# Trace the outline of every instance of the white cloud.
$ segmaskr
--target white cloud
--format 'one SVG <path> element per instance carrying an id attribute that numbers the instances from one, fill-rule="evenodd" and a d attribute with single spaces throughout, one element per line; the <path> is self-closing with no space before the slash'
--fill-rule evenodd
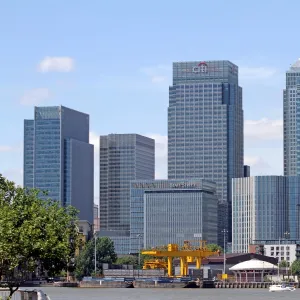
<path id="1" fill-rule="evenodd" d="M 47 56 L 39 63 L 38 67 L 38 71 L 43 73 L 50 72 L 71 72 L 74 68 L 74 60 L 70 57 L 51 57 Z"/>
<path id="2" fill-rule="evenodd" d="M 155 83 L 159 83 L 163 82 L 167 80 L 167 77 L 163 76 L 153 76 L 151 79 L 152 82 Z"/>
<path id="3" fill-rule="evenodd" d="M 239 73 L 240 79 L 247 79 L 249 80 L 265 79 L 269 78 L 277 74 L 278 71 L 276 69 L 267 67 L 248 67 L 244 66 L 240 67 L 239 68 Z"/>
<path id="4" fill-rule="evenodd" d="M 13 151 L 13 147 L 4 145 L 1 146 L 0 144 L 0 152 L 8 152 Z"/>
<path id="5" fill-rule="evenodd" d="M 142 68 L 140 71 L 149 77 L 150 77 L 152 83 L 157 84 L 166 82 L 170 82 L 169 81 L 171 77 L 171 70 L 172 72 L 171 66 L 167 65 L 156 65 L 158 66 L 148 67 Z"/>
<path id="6" fill-rule="evenodd" d="M 51 95 L 49 89 L 45 88 L 37 88 L 25 92 L 23 96 L 22 96 L 20 100 L 20 104 L 25 105 L 38 105 L 44 102 L 49 99 Z"/>
<path id="7" fill-rule="evenodd" d="M 264 140 L 282 140 L 283 136 L 283 120 L 272 120 L 265 118 L 263 118 L 259 120 L 246 120 L 244 126 L 244 131 L 245 139 Z"/>
<path id="8" fill-rule="evenodd" d="M 148 137 L 155 139 L 155 178 L 158 179 L 165 179 L 167 178 L 167 174 L 168 146 L 168 137 L 163 135 L 157 134 L 147 134 Z"/>

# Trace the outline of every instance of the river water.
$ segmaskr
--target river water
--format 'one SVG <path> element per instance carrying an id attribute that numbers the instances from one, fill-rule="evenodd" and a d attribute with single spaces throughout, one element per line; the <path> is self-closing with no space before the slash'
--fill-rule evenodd
<path id="1" fill-rule="evenodd" d="M 300 288 L 293 292 L 269 292 L 268 289 L 168 289 L 164 288 L 156 289 L 144 289 L 140 288 L 132 289 L 126 289 L 118 288 L 114 289 L 104 288 L 60 288 L 48 287 L 46 288 L 41 288 L 46 294 L 50 296 L 51 300 L 63 300 L 67 299 L 74 300 L 134 300 L 186 300 L 184 299 L 194 300 L 198 299 L 205 300 L 257 300 L 290 299 L 288 300 L 300 299 Z"/>

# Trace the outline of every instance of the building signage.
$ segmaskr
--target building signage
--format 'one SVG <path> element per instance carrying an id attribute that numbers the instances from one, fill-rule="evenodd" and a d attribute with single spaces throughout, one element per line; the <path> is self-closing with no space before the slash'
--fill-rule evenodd
<path id="1" fill-rule="evenodd" d="M 208 71 L 208 67 L 207 63 L 203 62 L 200 62 L 198 65 L 198 66 L 193 67 L 192 71 L 195 73 L 207 73 Z"/>
<path id="2" fill-rule="evenodd" d="M 156 183 L 133 183 L 133 188 L 150 189 L 161 189 L 174 188 L 172 189 L 181 188 L 200 188 L 200 184 L 199 183 L 185 182 L 165 182 L 167 183 L 162 182 L 158 182 Z"/>

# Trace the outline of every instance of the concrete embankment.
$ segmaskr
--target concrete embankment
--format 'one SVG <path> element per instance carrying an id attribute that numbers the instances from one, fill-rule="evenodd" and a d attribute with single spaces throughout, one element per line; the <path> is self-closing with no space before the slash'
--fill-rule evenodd
<path id="1" fill-rule="evenodd" d="M 215 288 L 269 288 L 270 284 L 271 285 L 275 283 L 265 282 L 249 282 L 237 283 L 239 282 L 227 283 L 226 283 L 219 282 L 215 283 Z M 296 284 L 296 288 L 299 288 L 299 284 Z"/>
<path id="2" fill-rule="evenodd" d="M 161 282 L 156 280 L 150 281 L 152 280 L 142 281 L 136 280 L 131 282 L 127 281 L 128 282 L 120 281 L 109 281 L 101 280 L 99 281 L 83 281 L 79 283 L 79 287 L 84 288 L 199 288 L 199 286 L 194 282 Z"/>

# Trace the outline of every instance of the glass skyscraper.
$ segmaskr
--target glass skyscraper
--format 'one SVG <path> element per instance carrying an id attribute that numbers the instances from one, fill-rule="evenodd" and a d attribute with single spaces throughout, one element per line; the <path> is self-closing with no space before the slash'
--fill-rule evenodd
<path id="1" fill-rule="evenodd" d="M 253 177 L 241 178 L 233 179 L 232 186 L 233 195 L 232 199 L 233 217 L 232 221 L 233 235 L 233 252 L 242 253 L 240 252 L 248 253 L 248 245 L 257 240 L 275 240 L 284 239 L 286 233 L 291 240 L 300 240 L 300 176 L 255 176 Z"/>
<path id="2" fill-rule="evenodd" d="M 300 175 L 300 108 L 300 59 L 294 63 L 286 73 L 286 87 L 283 92 L 284 122 L 284 175 L 289 176 L 296 175 Z"/>
<path id="3" fill-rule="evenodd" d="M 140 179 L 154 179 L 155 173 L 155 141 L 150 138 L 136 134 L 112 134 L 104 136 L 100 136 L 100 200 L 99 204 L 100 212 L 100 231 L 118 231 L 122 230 L 127 231 L 129 237 L 130 223 L 130 181 Z"/>
<path id="4" fill-rule="evenodd" d="M 168 179 L 175 179 L 202 178 L 217 182 L 217 193 L 219 200 L 219 229 L 229 229 L 229 242 L 231 238 L 231 178 L 244 177 L 243 160 L 243 123 L 242 90 L 238 83 L 238 67 L 229 61 L 194 61 L 192 62 L 173 62 L 173 85 L 169 89 L 168 128 Z M 223 235 L 220 234 L 219 243 L 223 244 Z"/>
<path id="5" fill-rule="evenodd" d="M 94 171 L 94 146 L 89 143 L 89 115 L 61 106 L 56 106 L 52 107 L 35 107 L 34 112 L 34 120 L 24 120 L 24 187 L 32 188 L 36 188 L 42 191 L 47 191 L 47 195 L 40 195 L 41 198 L 50 198 L 58 201 L 64 206 L 72 205 L 80 211 L 79 216 L 80 220 L 85 220 L 93 225 Z"/>

